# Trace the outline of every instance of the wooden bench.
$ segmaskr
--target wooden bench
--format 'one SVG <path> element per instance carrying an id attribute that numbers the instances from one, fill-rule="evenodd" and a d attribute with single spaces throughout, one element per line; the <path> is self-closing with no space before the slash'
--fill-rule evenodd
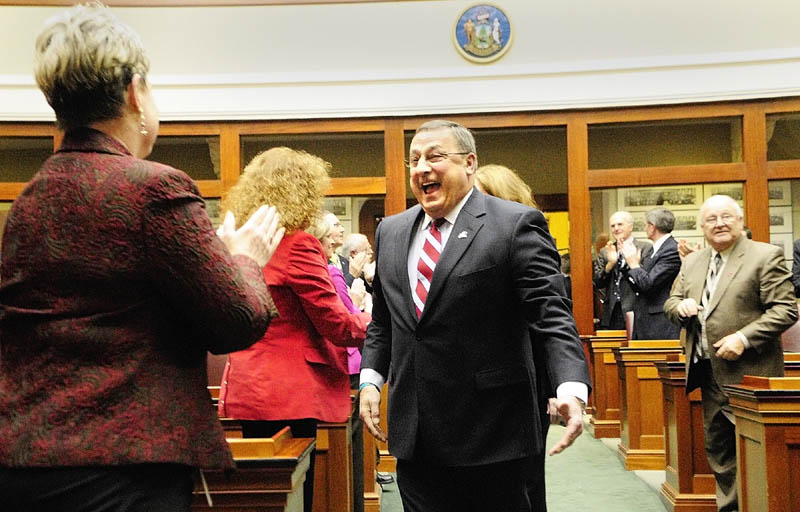
<path id="1" fill-rule="evenodd" d="M 665 466 L 664 423 L 662 386 L 654 362 L 666 360 L 668 354 L 681 354 L 680 340 L 630 340 L 627 345 L 613 349 L 618 371 L 621 403 L 621 424 L 618 454 L 627 470 L 663 470 Z"/>
<path id="2" fill-rule="evenodd" d="M 315 443 L 314 439 L 293 438 L 287 426 L 271 438 L 255 439 L 228 439 L 237 466 L 236 470 L 226 472 L 219 470 L 203 470 L 201 479 L 196 484 L 193 495 L 192 510 L 197 511 L 223 509 L 228 512 L 275 512 L 282 511 L 301 512 L 303 508 L 303 484 L 310 460 L 310 455 Z"/>
<path id="3" fill-rule="evenodd" d="M 589 429 L 595 438 L 615 438 L 620 437 L 620 393 L 618 372 L 613 350 L 620 347 L 627 341 L 625 330 L 599 330 L 596 335 L 590 337 L 586 340 L 589 354 L 590 374 L 592 378 L 592 416 L 589 422 Z"/>

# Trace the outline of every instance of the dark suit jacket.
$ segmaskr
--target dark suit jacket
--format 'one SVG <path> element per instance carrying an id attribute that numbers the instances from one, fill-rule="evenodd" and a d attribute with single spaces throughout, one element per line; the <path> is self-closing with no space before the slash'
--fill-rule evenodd
<path id="1" fill-rule="evenodd" d="M 247 256 L 231 256 L 214 231 L 194 182 L 184 173 L 164 165 L 134 158 L 121 143 L 97 131 L 81 128 L 67 133 L 59 151 L 47 160 L 14 203 L 8 219 L 3 246 L 0 293 L 2 348 L 0 383 L 0 466 L 80 466 L 170 462 L 205 467 L 234 465 L 223 432 L 207 391 L 206 352 L 222 353 L 247 347 L 262 336 L 275 309 L 257 264 Z"/>
<path id="2" fill-rule="evenodd" d="M 735 243 L 722 270 L 715 292 L 705 313 L 708 344 L 712 345 L 725 336 L 740 330 L 752 344 L 737 361 L 728 361 L 718 358 L 712 346 L 709 354 L 714 378 L 720 386 L 740 383 L 743 375 L 780 376 L 784 375 L 784 361 L 780 335 L 797 321 L 798 314 L 789 271 L 785 266 L 783 252 L 777 246 L 749 240 L 743 234 Z M 684 298 L 693 298 L 700 305 L 711 256 L 711 249 L 707 248 L 687 256 L 664 307 L 668 318 L 676 324 L 682 324 L 676 307 Z M 699 321 L 694 317 L 682 322 L 686 332 L 680 336 L 685 346 L 687 366 L 687 392 L 699 386 L 699 377 L 691 373 L 695 344 L 701 334 Z"/>
<path id="3" fill-rule="evenodd" d="M 617 264 L 610 272 L 605 272 L 605 267 L 608 261 L 605 247 L 600 252 L 598 257 L 599 263 L 598 268 L 594 276 L 594 285 L 598 288 L 605 289 L 602 315 L 600 319 L 600 325 L 605 327 L 609 326 L 613 309 L 618 301 L 614 292 L 615 284 L 620 273 L 621 262 L 623 258 L 621 254 Z M 635 298 L 635 293 L 631 287 L 629 281 L 623 278 L 620 282 L 621 310 L 623 314 L 628 311 L 633 311 L 633 306 Z M 646 249 L 653 246 L 649 242 L 641 241 L 634 238 L 634 245 L 644 254 Z"/>
<path id="4" fill-rule="evenodd" d="M 668 297 L 673 283 L 680 270 L 681 262 L 675 239 L 670 236 L 664 242 L 654 256 L 652 245 L 643 251 L 640 267 L 635 269 L 625 266 L 623 272 L 636 295 L 633 308 L 634 314 L 634 320 L 633 339 L 678 339 L 680 330 L 678 326 L 669 321 L 664 314 L 664 304 Z"/>
<path id="5" fill-rule="evenodd" d="M 419 206 L 381 221 L 376 234 L 377 271 L 374 281 L 373 321 L 369 324 L 361 368 L 371 368 L 388 378 L 388 437 L 391 454 L 401 459 L 423 458 L 436 464 L 451 466 L 477 465 L 520 458 L 541 447 L 540 407 L 537 403 L 535 358 L 555 388 L 566 380 L 589 383 L 588 370 L 564 288 L 559 256 L 541 211 L 473 191 L 457 218 L 435 270 L 424 311 L 419 321 L 415 313 L 407 270 L 409 249 L 415 229 L 425 216 Z"/>

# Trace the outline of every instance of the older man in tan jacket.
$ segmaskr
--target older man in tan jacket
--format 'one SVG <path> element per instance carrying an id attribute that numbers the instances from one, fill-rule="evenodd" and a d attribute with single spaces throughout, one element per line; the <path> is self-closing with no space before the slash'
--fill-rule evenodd
<path id="1" fill-rule="evenodd" d="M 722 385 L 740 383 L 743 375 L 781 376 L 785 373 L 780 335 L 798 319 L 790 272 L 785 265 L 783 252 L 775 246 L 750 240 L 743 234 L 743 216 L 740 206 L 730 197 L 719 195 L 710 197 L 701 207 L 699 220 L 709 247 L 687 256 L 665 304 L 665 312 L 672 321 L 681 325 L 687 364 L 687 391 L 701 387 L 707 457 L 717 482 L 717 503 L 719 511 L 737 511 L 738 507 L 734 418 Z"/>

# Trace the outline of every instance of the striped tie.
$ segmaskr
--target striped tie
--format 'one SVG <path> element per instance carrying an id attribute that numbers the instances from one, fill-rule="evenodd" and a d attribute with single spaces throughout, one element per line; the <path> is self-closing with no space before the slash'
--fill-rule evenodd
<path id="1" fill-rule="evenodd" d="M 440 218 L 433 221 L 426 235 L 417 265 L 417 283 L 413 295 L 417 316 L 421 317 L 425 302 L 427 298 L 435 267 L 439 259 L 442 248 L 442 236 L 439 228 L 446 219 Z"/>
<path id="2" fill-rule="evenodd" d="M 715 256 L 713 265 L 711 265 L 710 272 L 706 285 L 706 304 L 710 304 L 713 294 L 715 290 L 718 279 L 718 275 L 722 262 L 721 256 L 718 252 Z"/>

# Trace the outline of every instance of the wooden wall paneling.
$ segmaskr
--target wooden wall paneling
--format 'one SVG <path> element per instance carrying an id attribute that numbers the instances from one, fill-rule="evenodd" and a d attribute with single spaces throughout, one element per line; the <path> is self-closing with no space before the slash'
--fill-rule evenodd
<path id="1" fill-rule="evenodd" d="M 762 108 L 765 114 L 781 113 L 786 112 L 800 112 L 800 97 L 794 97 L 790 98 L 781 98 L 764 100 L 757 102 Z"/>
<path id="2" fill-rule="evenodd" d="M 54 123 L 24 123 L 9 122 L 5 123 L 0 123 L 0 137 L 29 137 L 56 136 L 59 132 Z"/>
<path id="3" fill-rule="evenodd" d="M 588 188 L 605 188 L 625 186 L 642 186 L 665 185 L 711 182 L 736 182 L 745 181 L 747 177 L 747 166 L 743 163 L 722 163 L 718 164 L 689 165 L 616 169 L 597 169 L 588 171 Z"/>
<path id="4" fill-rule="evenodd" d="M 705 118 L 741 116 L 743 111 L 743 103 L 729 102 L 703 104 L 642 107 L 637 107 L 618 109 L 588 110 L 578 113 L 589 124 L 654 121 Z"/>
<path id="5" fill-rule="evenodd" d="M 349 419 L 345 422 L 339 423 L 319 423 L 317 428 L 314 485 L 313 512 L 353 512 L 353 482 L 350 425 Z"/>
<path id="6" fill-rule="evenodd" d="M 769 229 L 769 198 L 767 175 L 767 161 L 766 118 L 763 109 L 756 105 L 746 107 L 742 121 L 743 159 L 747 169 L 747 175 L 745 183 L 745 224 L 751 229 L 754 240 L 769 242 L 770 238 Z"/>
<path id="7" fill-rule="evenodd" d="M 568 114 L 563 112 L 549 112 L 537 113 L 524 112 L 520 113 L 480 114 L 441 115 L 437 116 L 417 116 L 403 119 L 403 130 L 415 130 L 425 122 L 436 119 L 445 119 L 457 122 L 471 129 L 494 128 L 507 128 L 541 126 L 563 125 L 567 122 Z"/>
<path id="8" fill-rule="evenodd" d="M 569 117 L 567 128 L 568 199 L 570 227 L 569 243 L 570 249 L 573 310 L 579 333 L 590 334 L 594 333 L 593 308 L 593 293 L 591 247 L 591 222 L 590 199 L 588 183 L 588 128 L 586 122 L 577 115 Z"/>
<path id="9" fill-rule="evenodd" d="M 11 183 L 7 182 L 7 183 L 0 182 L 0 200 L 8 201 L 9 200 L 14 200 L 22 191 L 26 185 L 26 183 Z"/>
<path id="10" fill-rule="evenodd" d="M 385 122 L 381 119 L 326 119 L 324 120 L 278 121 L 244 122 L 240 124 L 239 131 L 240 135 L 262 135 L 285 134 L 368 132 L 383 132 Z"/>
<path id="11" fill-rule="evenodd" d="M 595 438 L 620 438 L 620 393 L 619 376 L 613 351 L 621 346 L 626 340 L 624 331 L 617 331 L 618 336 L 599 336 L 604 331 L 598 331 L 598 336 L 591 336 L 588 340 L 590 355 L 590 363 L 592 370 L 592 390 L 593 412 L 589 422 L 589 428 Z"/>
<path id="12" fill-rule="evenodd" d="M 220 197 L 222 193 L 222 186 L 221 181 L 217 180 L 196 180 L 195 182 L 197 185 L 201 195 L 206 198 Z"/>
<path id="13" fill-rule="evenodd" d="M 800 178 L 800 160 L 787 160 L 783 161 L 767 161 L 767 175 L 768 179 L 789 179 Z"/>
<path id="14" fill-rule="evenodd" d="M 221 185 L 220 196 L 224 196 L 231 187 L 237 182 L 243 167 L 241 160 L 241 144 L 238 124 L 225 124 L 221 126 L 220 135 L 220 179 Z"/>
<path id="15" fill-rule="evenodd" d="M 393 119 L 384 121 L 384 143 L 386 176 L 385 181 L 385 215 L 391 215 L 399 213 L 406 209 L 406 174 L 404 161 L 405 155 L 405 145 L 403 121 Z"/>
<path id="16" fill-rule="evenodd" d="M 383 177 L 348 177 L 344 178 L 331 178 L 331 187 L 325 194 L 331 196 L 376 195 L 382 195 L 386 194 L 387 184 L 387 179 Z"/>
<path id="17" fill-rule="evenodd" d="M 159 125 L 159 135 L 174 136 L 196 136 L 219 135 L 224 127 L 230 124 L 219 123 L 193 122 L 166 122 Z"/>

